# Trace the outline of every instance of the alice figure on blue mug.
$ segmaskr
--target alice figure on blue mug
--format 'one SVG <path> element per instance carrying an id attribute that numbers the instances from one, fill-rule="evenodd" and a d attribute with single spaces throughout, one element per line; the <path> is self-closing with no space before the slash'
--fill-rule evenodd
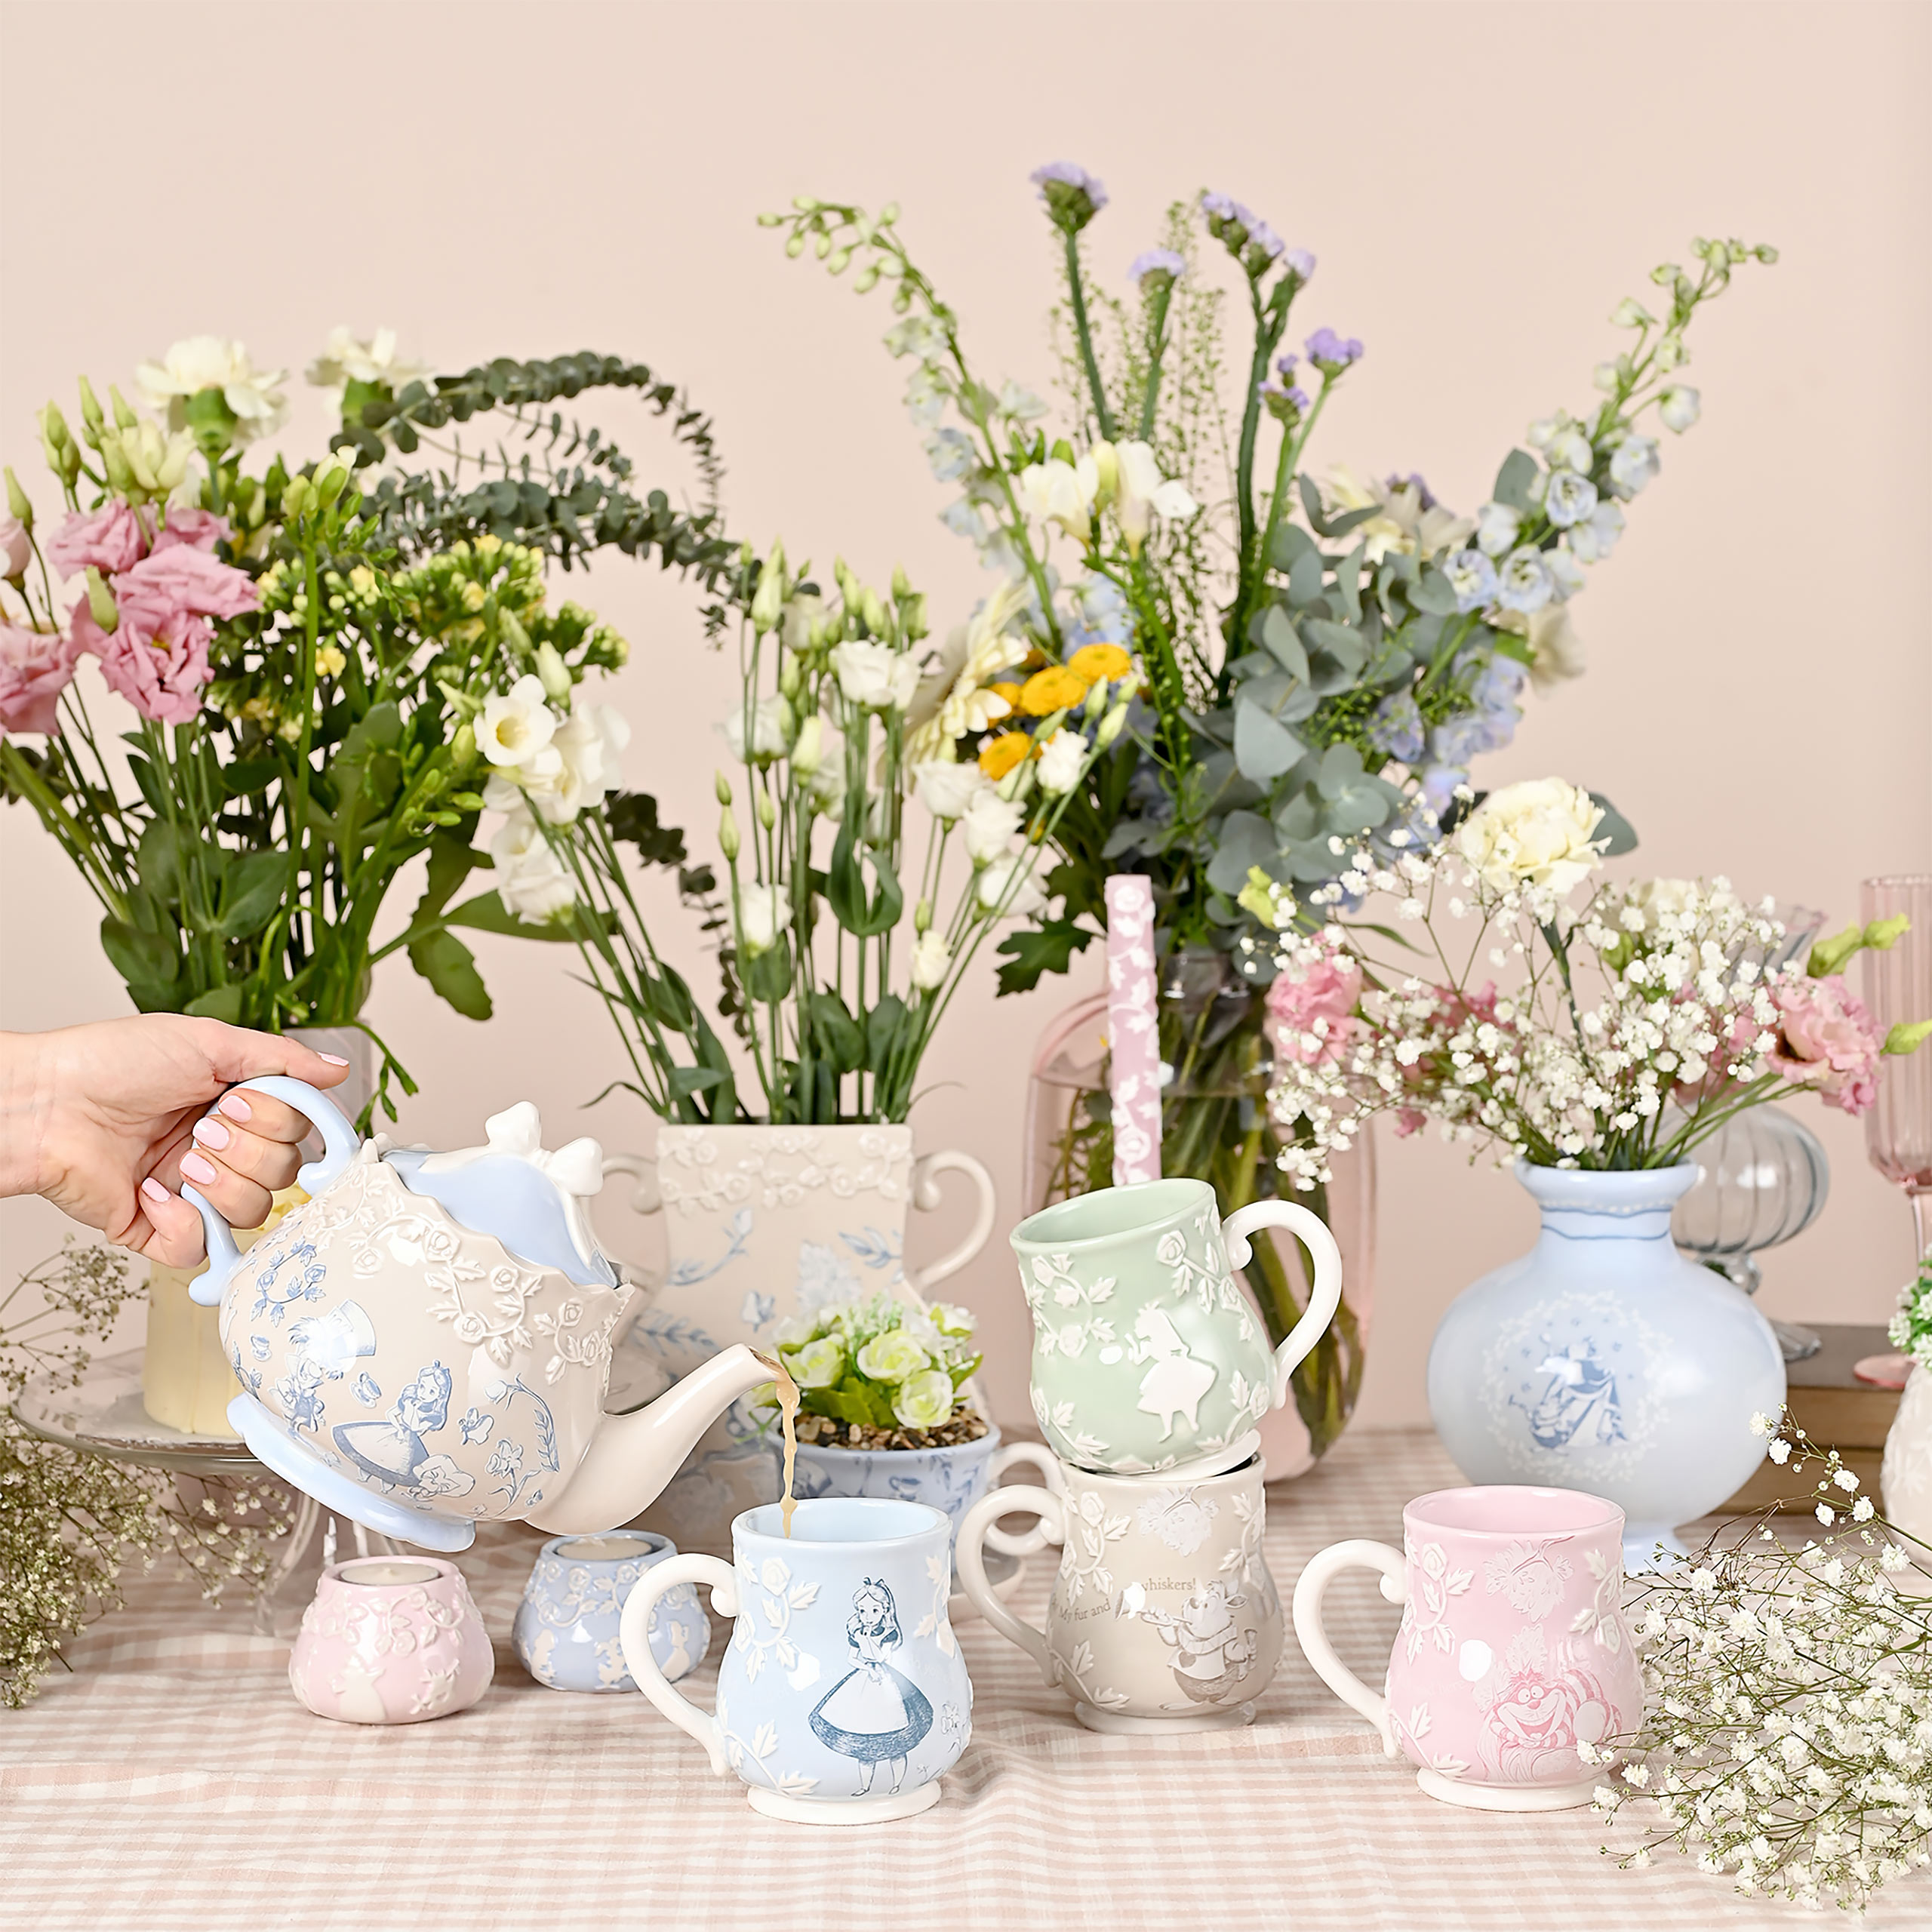
<path id="1" fill-rule="evenodd" d="M 931 1704 L 916 1686 L 886 1660 L 901 1650 L 904 1641 L 892 1592 L 884 1582 L 867 1577 L 853 1597 L 853 1614 L 847 1625 L 847 1641 L 857 1659 L 855 1666 L 815 1707 L 809 1719 L 811 1730 L 828 1748 L 856 1760 L 863 1766 L 859 1795 L 869 1795 L 879 1763 L 893 1765 L 891 1792 L 897 1794 L 906 1772 L 907 1755 L 929 1733 L 934 1718 Z"/>

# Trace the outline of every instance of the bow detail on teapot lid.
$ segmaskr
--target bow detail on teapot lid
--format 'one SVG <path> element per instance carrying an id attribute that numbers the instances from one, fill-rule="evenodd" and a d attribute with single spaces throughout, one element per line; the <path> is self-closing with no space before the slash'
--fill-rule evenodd
<path id="1" fill-rule="evenodd" d="M 395 1149 L 385 1156 L 412 1192 L 432 1197 L 466 1226 L 495 1236 L 514 1253 L 532 1263 L 558 1269 L 581 1285 L 617 1286 L 617 1274 L 598 1246 L 585 1204 L 601 1190 L 603 1156 L 598 1141 L 583 1137 L 553 1152 L 543 1149 L 538 1109 L 526 1100 L 487 1119 L 485 1146 L 440 1153 Z"/>

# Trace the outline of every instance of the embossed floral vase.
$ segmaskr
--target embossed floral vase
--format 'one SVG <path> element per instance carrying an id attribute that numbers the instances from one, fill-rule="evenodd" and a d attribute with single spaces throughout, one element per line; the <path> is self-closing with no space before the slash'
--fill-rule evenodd
<path id="1" fill-rule="evenodd" d="M 633 1206 L 662 1217 L 666 1261 L 660 1285 L 617 1343 L 611 1380 L 613 1406 L 653 1396 L 734 1342 L 768 1348 L 780 1322 L 886 1289 L 915 1305 L 977 1254 L 991 1232 L 995 1204 L 992 1181 L 980 1163 L 957 1151 L 914 1157 L 913 1129 L 901 1124 L 791 1127 L 757 1124 L 715 1125 L 660 1124 L 654 1161 L 620 1155 L 610 1164 L 641 1176 Z M 736 1515 L 778 1496 L 774 1414 L 739 1401 L 715 1423 L 644 1521 L 686 1549 L 724 1550 Z M 909 1275 L 903 1254 L 909 1205 L 931 1210 L 942 1198 L 937 1177 L 949 1171 L 964 1174 L 979 1191 L 972 1228 L 956 1248 Z"/>
<path id="2" fill-rule="evenodd" d="M 1504 1485 L 1441 1491 L 1415 1499 L 1404 1510 L 1404 1549 L 1360 1540 L 1337 1544 L 1314 1556 L 1297 1583 L 1293 1607 L 1297 1637 L 1312 1667 L 1336 1694 L 1377 1727 L 1388 1755 L 1408 1758 L 1422 1790 L 1442 1801 L 1474 1809 L 1527 1812 L 1587 1804 L 1598 1781 L 1578 1750 L 1635 1730 L 1644 1709 L 1641 1672 L 1623 1615 L 1622 1513 L 1604 1499 L 1558 1489 Z M 1384 1597 L 1404 1604 L 1383 1693 L 1374 1692 L 1341 1662 L 1323 1626 L 1323 1598 L 1335 1575 L 1357 1566 L 1381 1571 Z"/>
<path id="3" fill-rule="evenodd" d="M 624 1664 L 620 1640 L 620 1613 L 633 1588 L 648 1570 L 678 1554 L 674 1545 L 661 1535 L 638 1531 L 619 1531 L 601 1535 L 552 1538 L 545 1544 L 526 1586 L 512 1627 L 512 1647 L 527 1671 L 547 1688 L 584 1692 L 632 1691 L 638 1687 Z M 692 1586 L 672 1589 L 655 1607 L 648 1621 L 647 1639 L 667 1681 L 676 1681 L 702 1661 L 709 1647 L 711 1627 Z"/>
<path id="4" fill-rule="evenodd" d="M 1770 1324 L 1728 1279 L 1681 1254 L 1670 1238 L 1672 1207 L 1698 1178 L 1695 1164 L 1623 1173 L 1555 1170 L 1519 1162 L 1515 1172 L 1542 1209 L 1542 1232 L 1531 1253 L 1480 1279 L 1456 1300 L 1438 1328 L 1427 1367 L 1429 1407 L 1438 1435 L 1466 1477 L 1476 1484 L 1546 1484 L 1607 1497 L 1625 1512 L 1626 1568 L 1651 1567 L 1656 1547 L 1682 1552 L 1675 1528 L 1718 1508 L 1762 1461 L 1766 1443 L 1751 1429 L 1753 1414 L 1777 1414 L 1786 1398 L 1784 1358 Z"/>
<path id="5" fill-rule="evenodd" d="M 460 1571 L 451 1562 L 434 1558 L 361 1558 L 325 1569 L 291 1654 L 290 1684 L 299 1701 L 315 1715 L 339 1721 L 371 1724 L 411 1723 L 451 1715 L 476 1704 L 493 1681 L 492 1646 Z"/>

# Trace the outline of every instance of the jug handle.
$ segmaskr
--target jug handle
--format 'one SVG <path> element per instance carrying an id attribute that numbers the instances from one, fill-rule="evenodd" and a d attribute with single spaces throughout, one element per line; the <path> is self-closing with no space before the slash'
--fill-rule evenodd
<path id="1" fill-rule="evenodd" d="M 1002 1514 L 1024 1512 L 1037 1515 L 1045 1541 L 1057 1546 L 1065 1542 L 1066 1512 L 1060 1497 L 1050 1490 L 1025 1485 L 1010 1485 L 989 1493 L 969 1509 L 961 1523 L 956 1539 L 955 1560 L 961 1589 L 993 1629 L 1032 1657 L 1050 1687 L 1056 1680 L 1055 1662 L 1044 1633 L 1019 1618 L 995 1594 L 985 1567 L 983 1545 Z M 646 1574 L 653 1576 L 670 1565 L 662 1564 Z"/>
<path id="2" fill-rule="evenodd" d="M 1285 1404 L 1292 1371 L 1313 1349 L 1339 1308 L 1342 1286 L 1342 1265 L 1339 1249 L 1329 1229 L 1312 1211 L 1291 1203 L 1269 1200 L 1238 1209 L 1222 1223 L 1229 1263 L 1235 1268 L 1244 1268 L 1251 1257 L 1251 1232 L 1268 1226 L 1287 1226 L 1301 1239 L 1313 1257 L 1314 1277 L 1308 1307 L 1275 1352 L 1272 1407 L 1278 1408 Z"/>
<path id="3" fill-rule="evenodd" d="M 675 1555 L 648 1569 L 626 1598 L 620 1619 L 620 1644 L 627 1669 L 641 1690 L 665 1718 L 706 1747 L 713 1773 L 721 1777 L 730 1774 L 724 1740 L 715 1714 L 703 1710 L 674 1688 L 656 1660 L 649 1641 L 650 1617 L 660 1600 L 678 1584 L 709 1585 L 713 1611 L 727 1620 L 735 1620 L 738 1607 L 733 1566 L 703 1553 Z"/>
<path id="4" fill-rule="evenodd" d="M 242 1081 L 230 1091 L 256 1091 L 285 1102 L 309 1120 L 322 1137 L 325 1152 L 318 1160 L 303 1164 L 296 1176 L 296 1183 L 312 1196 L 321 1192 L 340 1177 L 355 1157 L 361 1144 L 349 1121 L 325 1094 L 307 1084 L 285 1075 L 264 1075 Z M 208 1263 L 207 1270 L 189 1284 L 190 1299 L 202 1306 L 218 1306 L 241 1256 L 229 1223 L 196 1189 L 184 1182 L 180 1195 L 198 1210 L 202 1220 Z"/>
<path id="5" fill-rule="evenodd" d="M 644 1217 L 661 1211 L 663 1203 L 657 1177 L 657 1161 L 655 1155 L 620 1152 L 604 1156 L 601 1172 L 606 1180 L 613 1174 L 622 1174 L 634 1183 L 629 1204 L 633 1211 Z"/>
<path id="6" fill-rule="evenodd" d="M 912 1176 L 912 1199 L 920 1210 L 930 1212 L 939 1207 L 943 1197 L 936 1177 L 946 1171 L 959 1171 L 969 1176 L 977 1186 L 979 1198 L 973 1223 L 965 1238 L 953 1249 L 920 1271 L 910 1285 L 922 1300 L 939 1283 L 961 1270 L 979 1254 L 991 1234 L 995 1218 L 996 1196 L 993 1182 L 986 1168 L 974 1157 L 957 1149 L 948 1149 L 923 1157 L 915 1163 Z"/>
<path id="7" fill-rule="evenodd" d="M 1406 1564 L 1403 1554 L 1386 1545 L 1366 1540 L 1351 1540 L 1330 1546 L 1311 1558 L 1297 1581 L 1293 1599 L 1292 1619 L 1297 1638 L 1311 1667 L 1338 1698 L 1373 1724 L 1381 1735 L 1386 1757 L 1397 1755 L 1387 1697 L 1374 1692 L 1342 1663 L 1322 1626 L 1322 1601 L 1332 1580 L 1344 1569 L 1358 1567 L 1381 1571 L 1380 1590 L 1385 1600 L 1398 1604 L 1406 1601 Z"/>

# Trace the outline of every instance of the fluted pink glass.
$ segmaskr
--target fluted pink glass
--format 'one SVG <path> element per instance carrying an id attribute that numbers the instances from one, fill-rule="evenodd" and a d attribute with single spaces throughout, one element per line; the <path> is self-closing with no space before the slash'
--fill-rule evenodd
<path id="1" fill-rule="evenodd" d="M 1914 1214 L 1916 1254 L 1921 1258 L 1932 1252 L 1932 1041 L 1909 1057 L 1888 1056 L 1883 1063 L 1876 1104 L 1866 1115 L 1868 1156 L 1881 1175 L 1905 1189 Z M 1860 912 L 1866 924 L 1903 915 L 1910 919 L 1910 928 L 1890 949 L 1863 953 L 1864 996 L 1881 1032 L 1900 1023 L 1932 1019 L 1932 874 L 1881 876 L 1863 881 Z"/>

